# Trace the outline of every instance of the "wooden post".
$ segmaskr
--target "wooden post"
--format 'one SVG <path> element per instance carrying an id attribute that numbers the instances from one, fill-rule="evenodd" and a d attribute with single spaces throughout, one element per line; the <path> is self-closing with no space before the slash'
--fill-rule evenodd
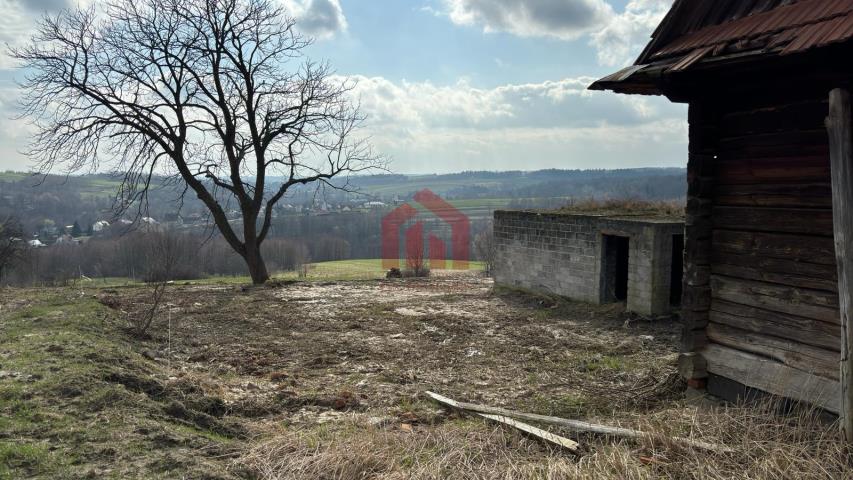
<path id="1" fill-rule="evenodd" d="M 836 259 L 838 274 L 838 292 L 841 323 L 840 400 L 841 427 L 847 443 L 853 443 L 853 357 L 850 350 L 853 345 L 853 328 L 850 324 L 850 316 L 853 305 L 853 251 L 853 118 L 851 118 L 851 100 L 850 91 L 843 89 L 834 89 L 829 94 L 829 117 L 825 120 L 829 135 L 833 207 L 833 221 Z"/>

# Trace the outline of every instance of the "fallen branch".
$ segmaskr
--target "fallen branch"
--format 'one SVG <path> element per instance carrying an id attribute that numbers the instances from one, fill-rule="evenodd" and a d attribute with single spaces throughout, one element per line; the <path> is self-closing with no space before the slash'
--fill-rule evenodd
<path id="1" fill-rule="evenodd" d="M 733 449 L 723 446 L 681 437 L 668 437 L 620 427 L 613 427 L 557 417 L 518 412 L 501 408 L 456 401 L 433 392 L 427 391 L 425 393 L 436 402 L 457 409 L 481 414 L 486 414 L 519 419 L 564 427 L 573 431 L 598 434 L 608 436 L 632 439 L 650 439 L 671 442 L 699 449 L 722 453 L 730 453 Z"/>

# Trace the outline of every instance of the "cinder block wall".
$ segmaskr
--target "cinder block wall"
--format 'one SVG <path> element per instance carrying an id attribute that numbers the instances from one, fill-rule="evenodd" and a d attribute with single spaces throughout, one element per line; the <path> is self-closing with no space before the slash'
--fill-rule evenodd
<path id="1" fill-rule="evenodd" d="M 576 300 L 599 304 L 604 300 L 603 257 L 603 235 L 615 235 L 629 238 L 629 255 L 627 309 L 645 315 L 661 314 L 670 311 L 670 274 L 672 255 L 672 235 L 683 233 L 683 224 L 676 222 L 656 222 L 589 215 L 575 215 L 512 211 L 496 211 L 494 218 L 495 251 L 494 274 L 496 283 L 552 293 Z"/>
<path id="2" fill-rule="evenodd" d="M 596 226 L 597 220 L 591 217 L 542 214 L 528 212 L 496 211 L 494 218 L 495 253 L 494 276 L 497 283 L 543 291 L 583 301 L 598 303 L 600 287 L 599 281 L 589 281 L 598 278 L 600 266 L 600 243 Z"/>

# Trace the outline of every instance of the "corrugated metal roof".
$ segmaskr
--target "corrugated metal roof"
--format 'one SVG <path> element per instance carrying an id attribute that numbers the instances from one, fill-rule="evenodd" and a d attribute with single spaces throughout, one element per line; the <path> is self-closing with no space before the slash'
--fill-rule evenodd
<path id="1" fill-rule="evenodd" d="M 623 70 L 593 83 L 591 89 L 608 89 L 627 93 L 660 94 L 660 80 L 671 74 L 687 70 L 698 64 L 709 65 L 717 59 L 727 59 L 742 62 L 764 57 L 788 55 L 843 42 L 853 45 L 853 0 L 675 0 L 673 7 L 652 35 L 652 39 L 635 64 L 635 68 Z M 727 65 L 721 61 L 718 66 Z"/>
<path id="2" fill-rule="evenodd" d="M 782 49 L 784 53 L 792 53 L 853 38 L 853 0 L 804 0 L 799 2 L 777 7 L 771 10 L 736 19 L 725 23 L 705 27 L 677 38 L 649 53 L 651 58 L 658 59 L 689 53 L 704 47 L 724 45 L 767 36 L 780 35 L 776 38 L 768 38 L 769 46 L 781 46 L 782 42 L 790 43 Z"/>
<path id="3" fill-rule="evenodd" d="M 718 25 L 772 10 L 781 6 L 792 4 L 798 0 L 675 0 L 673 7 L 652 35 L 652 40 L 637 60 L 636 64 L 645 64 L 651 62 L 650 57 L 660 49 L 675 40 L 688 34 L 707 27 Z"/>

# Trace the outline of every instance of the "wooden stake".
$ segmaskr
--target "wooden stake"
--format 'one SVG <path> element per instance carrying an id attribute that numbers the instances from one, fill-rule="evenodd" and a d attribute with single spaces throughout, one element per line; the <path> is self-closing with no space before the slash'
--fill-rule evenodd
<path id="1" fill-rule="evenodd" d="M 833 223 L 838 280 L 839 304 L 841 322 L 840 401 L 841 427 L 847 443 L 853 443 L 853 357 L 850 350 L 853 345 L 853 328 L 850 324 L 850 316 L 853 305 L 853 266 L 850 262 L 853 258 L 853 121 L 851 117 L 851 99 L 850 92 L 844 89 L 834 89 L 829 94 L 829 115 L 826 121 L 829 137 L 833 207 Z"/>
<path id="2" fill-rule="evenodd" d="M 599 434 L 608 436 L 633 439 L 652 438 L 669 441 L 691 447 L 722 453 L 731 453 L 731 448 L 680 437 L 669 438 L 659 437 L 645 432 L 618 427 L 612 427 L 575 420 L 513 411 L 501 408 L 456 401 L 433 392 L 425 391 L 426 395 L 441 404 L 465 411 L 508 417 L 546 424 L 560 426 L 574 431 Z"/>

